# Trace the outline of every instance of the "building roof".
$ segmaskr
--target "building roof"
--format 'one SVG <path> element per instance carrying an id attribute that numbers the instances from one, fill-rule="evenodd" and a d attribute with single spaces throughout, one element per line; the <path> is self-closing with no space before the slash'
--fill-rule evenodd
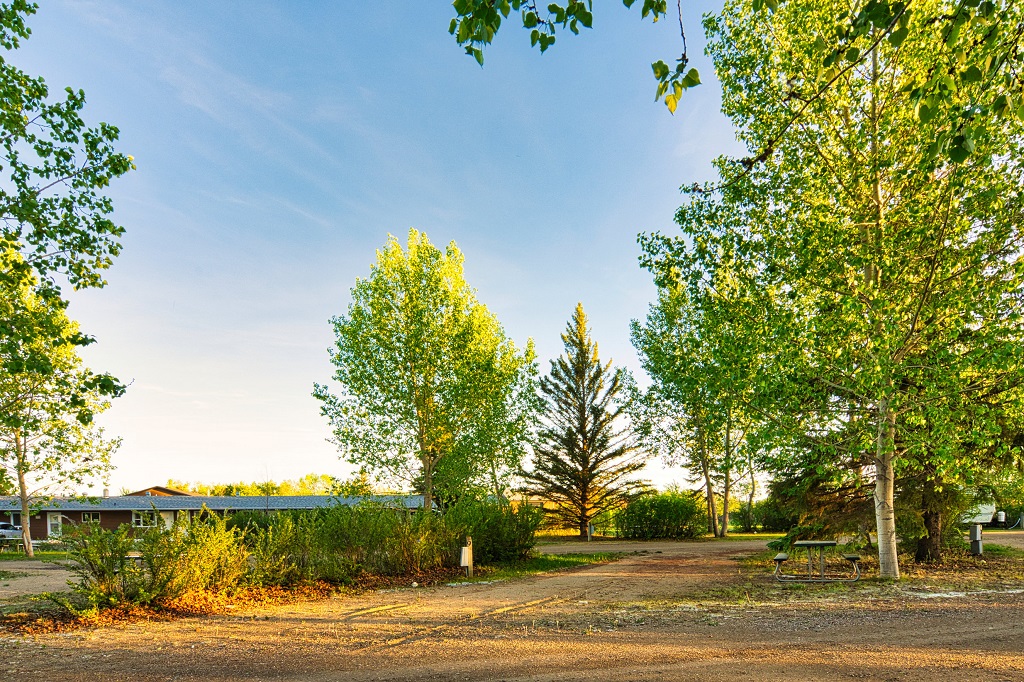
<path id="1" fill-rule="evenodd" d="M 111 511 L 115 510 L 132 511 L 174 511 L 201 510 L 204 506 L 211 511 L 264 510 L 282 511 L 321 508 L 339 505 L 353 506 L 362 502 L 376 502 L 386 506 L 413 509 L 420 508 L 424 502 L 421 495 L 393 495 L 350 497 L 322 496 L 247 496 L 154 495 L 150 496 L 124 496 L 100 498 L 54 498 L 40 505 L 33 505 L 33 511 Z M 18 497 L 0 496 L 0 511 L 20 511 L 20 501 Z"/>
<path id="2" fill-rule="evenodd" d="M 162 486 L 151 486 L 151 487 L 125 494 L 124 496 L 149 496 L 153 495 L 172 496 L 181 496 L 192 495 L 192 493 L 187 492 Z"/>

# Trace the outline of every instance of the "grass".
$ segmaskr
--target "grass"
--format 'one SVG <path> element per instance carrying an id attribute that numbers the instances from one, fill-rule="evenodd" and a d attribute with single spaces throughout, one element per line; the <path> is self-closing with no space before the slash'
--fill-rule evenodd
<path id="1" fill-rule="evenodd" d="M 564 555 L 538 554 L 525 561 L 495 566 L 480 567 L 475 573 L 473 581 L 509 580 L 537 574 L 583 567 L 590 565 L 612 562 L 622 556 L 621 553 L 603 552 Z"/>
<path id="2" fill-rule="evenodd" d="M 577 541 L 584 543 L 588 541 L 584 538 L 580 538 L 577 530 L 571 529 L 549 529 L 538 533 L 536 537 L 539 545 L 550 544 L 558 544 Z M 691 540 L 677 540 L 681 542 L 708 541 L 741 541 L 762 540 L 766 542 L 782 537 L 784 533 L 767 532 L 753 533 L 732 532 L 724 538 L 717 538 L 707 535 Z M 664 541 L 659 539 L 645 540 L 626 540 L 613 535 L 599 535 L 594 535 L 594 541 L 617 541 L 642 543 Z"/>
<path id="3" fill-rule="evenodd" d="M 724 538 L 714 538 L 708 535 L 705 539 L 709 540 L 730 541 L 742 541 L 763 540 L 766 542 L 783 537 L 785 533 L 767 532 L 753 533 L 731 532 Z"/>
<path id="4" fill-rule="evenodd" d="M 877 577 L 877 558 L 862 552 L 861 579 L 856 582 L 810 583 L 779 583 L 772 578 L 774 550 L 761 552 L 739 561 L 743 578 L 731 584 L 703 586 L 699 591 L 681 596 L 680 602 L 708 605 L 743 605 L 792 602 L 837 601 L 882 598 L 903 598 L 924 592 L 943 592 L 999 590 L 1018 587 L 1024 580 L 1024 550 L 996 544 L 985 544 L 983 557 L 974 557 L 961 552 L 949 551 L 943 561 L 932 564 L 916 564 L 910 555 L 900 554 L 901 580 L 893 581 Z M 807 564 L 802 554 L 796 558 L 797 566 L 789 570 L 796 571 Z M 836 569 L 841 570 L 842 562 L 833 559 Z"/>
<path id="5" fill-rule="evenodd" d="M 997 544 L 983 543 L 983 555 L 1009 559 L 1024 559 L 1024 550 L 1012 547 Z"/>
<path id="6" fill-rule="evenodd" d="M 67 559 L 67 552 L 62 550 L 57 551 L 47 550 L 36 550 L 34 553 L 34 559 L 29 559 L 25 553 L 21 552 L 0 552 L 0 562 L 7 561 L 13 561 L 36 560 L 43 562 L 62 561 Z"/>
<path id="7" fill-rule="evenodd" d="M 24 577 L 28 575 L 28 573 L 17 571 L 12 571 L 0 570 L 0 581 L 9 580 L 13 578 L 17 578 Z"/>

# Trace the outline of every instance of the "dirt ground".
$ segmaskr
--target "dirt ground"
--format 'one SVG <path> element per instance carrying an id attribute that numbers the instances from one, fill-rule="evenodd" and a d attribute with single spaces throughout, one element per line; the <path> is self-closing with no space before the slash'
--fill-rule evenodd
<path id="1" fill-rule="evenodd" d="M 0 571 L 14 574 L 12 578 L 0 579 L 0 604 L 7 603 L 17 600 L 27 595 L 35 595 L 45 592 L 63 591 L 68 589 L 68 580 L 72 578 L 72 573 L 59 564 L 28 560 L 10 560 L 0 562 Z"/>
<path id="2" fill-rule="evenodd" d="M 544 551 L 629 551 L 620 561 L 510 582 L 399 589 L 216 616 L 134 624 L 64 634 L 3 639 L 0 669 L 8 679 L 27 680 L 450 680 L 567 681 L 792 679 L 799 680 L 1024 680 L 1024 585 L 957 595 L 924 593 L 862 583 L 855 594 L 821 587 L 779 592 L 768 573 L 749 576 L 736 559 L 764 549 L 762 540 L 688 543 L 569 543 L 543 546 Z M 1024 547 L 1024 533 L 1005 533 L 997 542 Z M 745 588 L 786 598 L 742 600 Z M 722 590 L 740 595 L 740 599 L 722 600 Z"/>

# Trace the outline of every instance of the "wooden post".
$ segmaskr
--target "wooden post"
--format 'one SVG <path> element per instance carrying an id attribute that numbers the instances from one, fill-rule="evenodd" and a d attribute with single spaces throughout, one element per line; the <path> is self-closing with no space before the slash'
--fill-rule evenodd
<path id="1" fill-rule="evenodd" d="M 461 548 L 460 559 L 460 566 L 466 567 L 467 577 L 473 577 L 473 564 L 472 541 L 471 537 L 467 536 L 465 546 Z"/>

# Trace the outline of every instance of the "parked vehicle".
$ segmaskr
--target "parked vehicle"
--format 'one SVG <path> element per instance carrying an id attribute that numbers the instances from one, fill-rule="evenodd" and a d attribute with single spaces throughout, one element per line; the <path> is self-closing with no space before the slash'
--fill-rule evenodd
<path id="1" fill-rule="evenodd" d="M 21 526 L 16 526 L 10 523 L 2 522 L 4 523 L 0 523 L 0 538 L 22 538 L 22 530 Z"/>

